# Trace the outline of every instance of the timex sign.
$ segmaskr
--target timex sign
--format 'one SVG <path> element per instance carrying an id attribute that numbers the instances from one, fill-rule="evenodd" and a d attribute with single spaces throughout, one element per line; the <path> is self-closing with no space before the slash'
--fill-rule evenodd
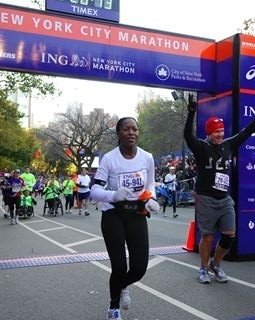
<path id="1" fill-rule="evenodd" d="M 119 22 L 119 0 L 46 0 L 46 10 L 65 13 L 92 18 L 103 20 L 107 20 L 117 22 Z"/>

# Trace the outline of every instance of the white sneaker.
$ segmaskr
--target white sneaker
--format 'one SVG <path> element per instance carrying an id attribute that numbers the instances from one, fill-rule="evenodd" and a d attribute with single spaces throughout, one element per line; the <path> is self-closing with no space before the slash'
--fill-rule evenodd
<path id="1" fill-rule="evenodd" d="M 17 215 L 14 219 L 15 220 L 15 224 L 19 224 L 19 219 Z"/>
<path id="2" fill-rule="evenodd" d="M 127 288 L 123 288 L 125 289 L 122 289 L 120 297 L 120 305 L 122 309 L 127 310 L 128 310 L 131 302 L 131 299 L 129 294 L 129 290 Z"/>
<path id="3" fill-rule="evenodd" d="M 11 225 L 14 225 L 15 224 L 15 220 L 12 218 L 10 222 Z"/>
<path id="4" fill-rule="evenodd" d="M 108 309 L 107 311 L 106 320 L 122 320 L 120 312 L 120 309 Z"/>
<path id="5" fill-rule="evenodd" d="M 228 281 L 228 277 L 227 276 L 221 267 L 219 266 L 214 265 L 213 261 L 211 261 L 209 265 L 209 270 L 214 273 L 217 281 L 221 283 L 226 283 Z"/>

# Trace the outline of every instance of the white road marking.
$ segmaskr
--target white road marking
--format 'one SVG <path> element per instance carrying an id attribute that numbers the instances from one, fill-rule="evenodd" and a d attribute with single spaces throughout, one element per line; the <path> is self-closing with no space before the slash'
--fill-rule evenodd
<path id="1" fill-rule="evenodd" d="M 45 221 L 41 220 L 37 219 L 39 220 L 28 220 L 24 221 L 22 220 L 24 224 L 30 224 L 37 223 L 41 222 L 41 223 Z"/>
<path id="2" fill-rule="evenodd" d="M 189 306 L 189 305 L 182 303 L 182 302 L 175 299 L 148 286 L 141 283 L 141 282 L 137 282 L 132 285 L 134 285 L 147 292 L 155 296 L 160 299 L 165 301 L 189 313 L 201 319 L 206 320 L 219 320 L 216 318 L 212 317 L 209 315 Z M 108 272 L 111 272 L 111 268 L 108 267 L 101 263 L 97 261 L 91 261 L 89 262 L 100 268 Z"/>
<path id="3" fill-rule="evenodd" d="M 147 269 L 148 269 L 152 268 L 161 263 L 165 261 L 165 259 L 161 256 L 155 256 L 154 258 L 150 259 L 148 265 Z"/>
<path id="4" fill-rule="evenodd" d="M 39 216 L 41 217 L 40 218 L 46 221 L 59 225 L 78 232 L 81 233 L 97 238 L 103 239 L 103 238 L 97 235 L 87 232 L 83 230 L 72 227 L 69 226 L 56 221 L 50 220 L 52 219 L 48 219 L 44 217 Z"/>
<path id="5" fill-rule="evenodd" d="M 87 243 L 103 239 L 100 237 L 97 238 L 92 238 L 88 239 L 75 242 L 71 243 L 65 244 L 65 246 L 70 247 L 76 246 L 78 245 Z"/>
<path id="6" fill-rule="evenodd" d="M 89 239 L 82 241 L 71 243 L 64 245 L 40 233 L 40 231 L 37 231 L 29 227 L 25 224 L 23 223 L 19 223 L 22 225 L 26 228 L 31 231 L 52 243 L 53 243 L 58 246 L 69 252 L 76 253 L 78 252 L 68 247 L 74 246 L 80 244 L 103 239 L 103 238 L 93 234 L 86 232 L 82 230 L 67 226 L 61 223 L 42 217 L 39 217 L 42 219 L 59 225 L 63 227 L 64 228 L 68 228 L 75 231 L 94 237 L 93 239 Z M 177 260 L 174 259 L 169 257 L 159 255 L 153 259 L 150 259 L 149 263 L 148 268 L 150 268 L 157 265 L 158 264 L 163 261 L 170 261 L 177 264 L 190 268 L 197 270 L 199 269 L 197 266 Z M 250 283 L 239 279 L 228 276 L 229 280 L 242 285 L 255 289 L 255 285 L 254 283 Z M 152 260 L 157 259 L 154 261 Z"/>
<path id="7" fill-rule="evenodd" d="M 64 229 L 67 227 L 62 226 L 58 227 L 45 229 L 36 230 L 39 232 L 46 232 L 56 230 Z"/>
<path id="8" fill-rule="evenodd" d="M 180 261 L 167 257 L 163 256 L 161 256 L 163 260 L 165 260 L 173 262 L 177 264 L 197 270 L 200 268 L 198 267 L 193 265 Z M 228 276 L 228 279 L 239 284 L 255 289 L 255 284 L 253 283 L 248 282 L 235 278 Z"/>
<path id="9" fill-rule="evenodd" d="M 77 253 L 76 251 L 63 245 L 60 243 L 52 239 L 32 228 L 31 228 L 25 224 L 21 223 L 20 224 L 20 225 L 34 233 L 40 237 L 44 238 L 46 240 L 67 251 L 73 253 Z"/>
<path id="10" fill-rule="evenodd" d="M 218 319 L 211 316 L 194 308 L 189 306 L 190 305 L 184 304 L 184 303 L 173 298 L 150 287 L 141 283 L 142 282 L 136 282 L 135 285 L 145 291 L 155 296 L 160 299 L 165 301 L 189 313 L 201 319 L 208 320 L 218 320 Z"/>

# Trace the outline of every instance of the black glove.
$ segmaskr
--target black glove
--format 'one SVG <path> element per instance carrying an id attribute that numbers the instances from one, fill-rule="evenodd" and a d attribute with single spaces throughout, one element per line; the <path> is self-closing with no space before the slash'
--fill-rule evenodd
<path id="1" fill-rule="evenodd" d="M 187 109 L 188 107 L 188 112 L 192 112 L 192 113 L 196 112 L 197 108 L 197 103 L 198 102 L 194 101 L 194 99 L 193 95 L 189 93 L 188 98 L 188 102 Z"/>

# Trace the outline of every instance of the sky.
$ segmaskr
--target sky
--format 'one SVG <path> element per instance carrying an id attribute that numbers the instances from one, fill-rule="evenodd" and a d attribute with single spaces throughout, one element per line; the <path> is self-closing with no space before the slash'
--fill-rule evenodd
<path id="1" fill-rule="evenodd" d="M 254 10 L 254 0 L 237 0 L 233 1 L 227 0 L 216 0 L 212 1 L 204 0 L 180 0 L 176 1 L 166 0 L 120 0 L 120 23 L 128 25 L 153 29 L 181 34 L 212 39 L 218 41 L 238 33 L 239 29 L 242 28 L 244 20 L 255 16 Z M 154 88 L 148 88 L 141 86 L 136 86 L 93 81 L 61 78 L 54 80 L 56 87 L 62 91 L 61 96 L 42 100 L 40 99 L 32 98 L 32 106 L 33 120 L 35 125 L 46 124 L 54 119 L 54 112 L 65 112 L 68 105 L 74 102 L 82 103 L 84 112 L 87 114 L 95 108 L 103 108 L 105 112 L 118 115 L 120 117 L 128 115 L 136 116 L 135 107 L 145 96 L 148 97 L 152 94 L 165 98 L 171 99 L 171 91 L 166 89 Z M 2 0 L 0 3 L 4 3 L 23 6 L 27 7 L 31 7 L 31 0 Z M 24 107 L 26 107 L 26 100 L 23 100 Z"/>

